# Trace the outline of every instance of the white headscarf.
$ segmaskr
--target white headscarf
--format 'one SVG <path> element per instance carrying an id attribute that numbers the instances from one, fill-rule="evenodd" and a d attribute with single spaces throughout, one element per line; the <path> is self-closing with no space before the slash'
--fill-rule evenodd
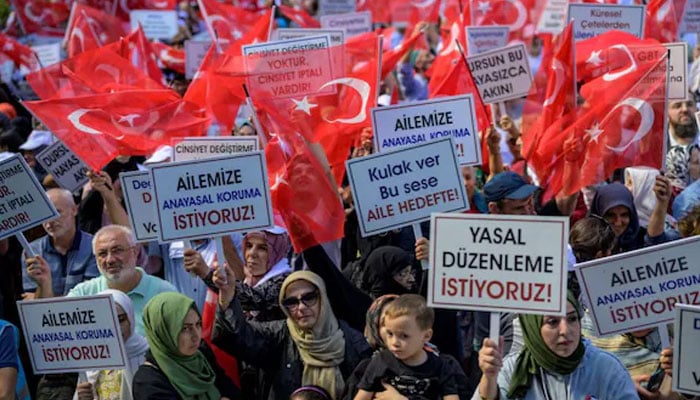
<path id="1" fill-rule="evenodd" d="M 647 226 L 652 213 L 656 204 L 656 197 L 653 190 L 656 178 L 659 174 L 658 170 L 647 167 L 631 167 L 625 169 L 625 183 L 633 195 L 634 200 L 634 204 L 637 210 L 640 226 Z M 631 181 L 631 185 L 627 184 Z"/>

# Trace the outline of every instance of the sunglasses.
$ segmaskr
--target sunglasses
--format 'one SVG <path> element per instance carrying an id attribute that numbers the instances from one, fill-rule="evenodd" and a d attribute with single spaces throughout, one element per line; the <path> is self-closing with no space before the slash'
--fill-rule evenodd
<path id="1" fill-rule="evenodd" d="M 319 298 L 319 292 L 315 290 L 316 291 L 308 292 L 297 297 L 288 297 L 282 300 L 281 304 L 286 308 L 291 311 L 297 309 L 300 303 L 302 303 L 307 307 L 313 307 L 318 302 Z"/>

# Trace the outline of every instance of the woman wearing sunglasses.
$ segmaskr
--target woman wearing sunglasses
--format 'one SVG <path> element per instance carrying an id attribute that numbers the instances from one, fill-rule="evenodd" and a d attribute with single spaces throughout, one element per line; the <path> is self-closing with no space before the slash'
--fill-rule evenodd
<path id="1" fill-rule="evenodd" d="M 263 370 L 262 399 L 286 399 L 299 387 L 305 385 L 317 385 L 327 390 L 334 399 L 342 394 L 346 380 L 360 360 L 370 356 L 371 351 L 362 334 L 336 318 L 328 300 L 323 280 L 317 275 L 309 271 L 294 272 L 285 279 L 280 292 L 279 301 L 287 320 L 258 323 L 246 320 L 237 297 L 233 273 L 227 265 L 224 272 L 217 269 L 214 275 L 214 283 L 219 287 L 219 306 L 212 341 L 225 351 Z"/>

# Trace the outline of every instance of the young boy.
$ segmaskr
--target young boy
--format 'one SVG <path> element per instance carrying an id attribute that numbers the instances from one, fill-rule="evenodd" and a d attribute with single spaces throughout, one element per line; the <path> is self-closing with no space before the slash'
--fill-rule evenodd
<path id="1" fill-rule="evenodd" d="M 434 353 L 426 351 L 423 346 L 431 339 L 434 314 L 433 310 L 428 308 L 423 297 L 415 294 L 404 294 L 386 306 L 382 317 L 381 332 L 386 348 L 375 352 L 358 386 L 359 390 L 353 400 L 371 400 L 376 392 L 395 391 L 404 396 L 412 399 L 459 400 L 456 377 L 446 361 Z"/>

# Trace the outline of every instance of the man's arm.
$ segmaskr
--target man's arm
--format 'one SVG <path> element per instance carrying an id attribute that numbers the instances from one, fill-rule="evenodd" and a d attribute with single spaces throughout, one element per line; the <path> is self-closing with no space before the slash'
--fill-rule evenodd
<path id="1" fill-rule="evenodd" d="M 54 292 L 53 294 L 51 271 L 49 265 L 43 257 L 39 255 L 32 257 L 26 257 L 27 273 L 30 279 L 31 279 L 36 283 L 37 287 L 34 293 L 34 298 L 50 298 L 55 296 Z"/>

